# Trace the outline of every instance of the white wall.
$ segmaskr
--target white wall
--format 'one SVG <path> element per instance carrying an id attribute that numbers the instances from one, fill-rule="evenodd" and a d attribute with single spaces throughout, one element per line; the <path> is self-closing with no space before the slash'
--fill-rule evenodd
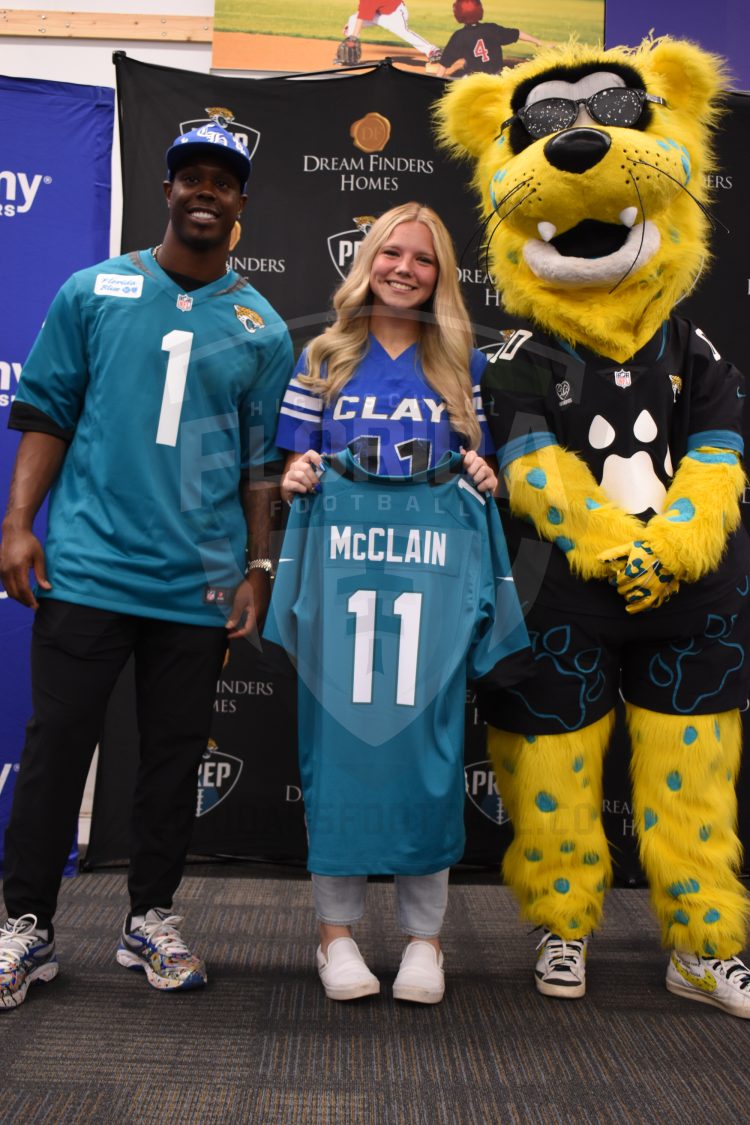
<path id="1" fill-rule="evenodd" d="M 41 79 L 111 87 L 115 86 L 115 74 L 112 57 L 114 51 L 123 50 L 131 57 L 140 61 L 208 74 L 211 64 L 211 44 L 100 40 L 48 39 L 35 37 L 0 37 L 0 73 L 12 77 Z M 66 11 L 123 12 L 129 8 L 138 13 L 213 17 L 213 0 L 133 0 L 128 4 L 120 0 L 41 0 L 40 4 L 27 0 L 14 0 L 13 9 L 35 11 L 45 10 Z M 122 211 L 122 200 L 118 138 L 116 122 L 112 168 L 112 207 L 110 237 L 111 253 L 118 254 Z"/>

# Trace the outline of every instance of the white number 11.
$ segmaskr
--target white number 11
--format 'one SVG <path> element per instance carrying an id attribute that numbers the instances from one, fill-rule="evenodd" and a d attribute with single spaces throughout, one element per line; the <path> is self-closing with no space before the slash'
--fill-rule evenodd
<path id="1" fill-rule="evenodd" d="M 164 336 L 161 343 L 161 348 L 169 353 L 165 382 L 156 439 L 157 444 L 175 446 L 177 441 L 181 412 L 185 394 L 187 375 L 194 333 L 178 330 L 174 330 Z"/>
<path id="2" fill-rule="evenodd" d="M 373 667 L 377 590 L 360 590 L 349 596 L 346 609 L 356 617 L 354 647 L 352 703 L 372 703 Z M 415 701 L 422 597 L 421 593 L 407 592 L 399 595 L 393 603 L 393 613 L 401 619 L 397 668 L 396 704 L 414 707 Z"/>

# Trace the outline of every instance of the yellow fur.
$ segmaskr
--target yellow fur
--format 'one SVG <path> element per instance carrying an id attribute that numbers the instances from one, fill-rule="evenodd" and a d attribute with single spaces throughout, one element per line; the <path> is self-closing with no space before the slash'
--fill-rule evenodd
<path id="1" fill-rule="evenodd" d="M 623 511 L 611 502 L 596 481 L 586 464 L 575 455 L 556 445 L 551 445 L 518 458 L 507 467 L 506 474 L 511 508 L 514 514 L 531 519 L 540 536 L 564 547 L 571 569 L 585 579 L 607 577 L 611 569 L 597 557 L 609 548 L 626 541 L 631 541 L 643 534 L 643 523 Z M 567 550 L 568 541 L 574 545 Z M 529 481 L 539 482 L 536 486 Z"/>
<path id="2" fill-rule="evenodd" d="M 746 483 L 744 470 L 731 453 L 732 462 L 713 463 L 696 460 L 688 456 L 681 461 L 665 499 L 663 511 L 648 522 L 643 537 L 666 568 L 680 580 L 696 581 L 717 568 L 725 551 L 728 535 L 739 527 L 741 520 L 739 501 Z M 680 519 L 679 504 L 683 501 L 689 502 L 695 510 L 690 519 Z M 727 456 L 726 451 L 705 449 L 697 452 L 711 455 Z"/>
<path id="3" fill-rule="evenodd" d="M 640 47 L 602 50 L 574 42 L 538 52 L 535 58 L 498 76 L 474 75 L 454 83 L 437 108 L 439 137 L 456 154 L 475 158 L 474 182 L 483 216 L 503 220 L 488 227 L 490 261 L 507 312 L 529 317 L 550 332 L 622 362 L 647 342 L 678 301 L 691 289 L 707 258 L 707 222 L 701 210 L 679 185 L 685 185 L 703 203 L 707 196 L 705 172 L 713 166 L 711 135 L 724 76 L 722 61 L 690 43 L 665 39 L 644 42 Z M 667 107 L 654 106 L 652 122 L 644 131 L 595 125 L 609 134 L 612 144 L 605 158 L 583 174 L 556 170 L 542 156 L 546 137 L 515 154 L 500 127 L 512 115 L 511 96 L 519 83 L 557 65 L 598 64 L 604 71 L 608 60 L 629 65 L 642 75 L 644 89 L 667 100 Z M 658 252 L 641 267 L 632 270 L 614 290 L 611 283 L 590 286 L 583 275 L 567 285 L 546 280 L 532 272 L 524 253 L 537 237 L 538 222 L 552 223 L 561 234 L 587 218 L 615 224 L 622 210 L 633 207 L 656 226 L 659 238 Z M 646 161 L 667 175 L 636 162 Z"/>
<path id="4" fill-rule="evenodd" d="M 514 827 L 514 838 L 503 860 L 503 875 L 519 901 L 523 917 L 570 940 L 588 934 L 600 923 L 605 888 L 612 880 L 611 861 L 601 819 L 601 784 L 603 757 L 612 732 L 613 712 L 575 734 L 548 736 L 525 736 L 489 728 L 488 745 L 499 789 Z"/>
<path id="5" fill-rule="evenodd" d="M 743 851 L 736 833 L 737 805 L 734 784 L 741 748 L 741 720 L 737 710 L 716 715 L 682 716 L 659 714 L 628 704 L 627 712 L 633 750 L 631 766 L 635 814 L 641 859 L 650 884 L 651 902 L 661 924 L 663 944 L 693 953 L 728 958 L 742 950 L 749 911 L 748 895 L 737 877 Z"/>

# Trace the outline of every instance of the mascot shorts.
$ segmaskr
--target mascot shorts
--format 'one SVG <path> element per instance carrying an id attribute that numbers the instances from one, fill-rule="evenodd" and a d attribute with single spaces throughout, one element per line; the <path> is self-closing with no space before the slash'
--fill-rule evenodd
<path id="1" fill-rule="evenodd" d="M 512 688 L 501 691 L 480 690 L 481 717 L 498 728 L 521 733 L 552 734 L 574 731 L 596 722 L 615 706 L 620 689 L 625 700 L 650 711 L 681 715 L 717 713 L 745 706 L 748 694 L 745 654 L 750 640 L 750 584 L 746 581 L 720 598 L 720 612 L 707 605 L 672 609 L 672 603 L 650 613 L 597 617 L 572 613 L 569 607 L 534 604 L 525 618 L 532 648 L 534 675 Z"/>

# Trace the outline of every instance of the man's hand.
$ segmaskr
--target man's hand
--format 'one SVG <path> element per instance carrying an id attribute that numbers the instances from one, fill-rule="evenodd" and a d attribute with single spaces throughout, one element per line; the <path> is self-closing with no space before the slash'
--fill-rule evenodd
<path id="1" fill-rule="evenodd" d="M 655 609 L 665 603 L 679 588 L 679 581 L 666 570 L 645 540 L 638 540 L 631 543 L 626 543 L 600 554 L 599 559 L 608 565 L 611 573 L 610 581 L 625 600 L 627 613 L 631 615 Z"/>
<path id="2" fill-rule="evenodd" d="M 39 607 L 34 595 L 29 578 L 30 569 L 34 571 L 37 584 L 45 590 L 53 588 L 47 578 L 44 551 L 39 539 L 29 529 L 16 529 L 6 526 L 0 548 L 0 578 L 9 596 L 35 610 Z"/>
<path id="3" fill-rule="evenodd" d="M 230 640 L 241 637 L 247 637 L 259 632 L 266 615 L 270 599 L 270 578 L 265 570 L 258 568 L 250 571 L 235 591 L 231 612 L 225 625 Z"/>

